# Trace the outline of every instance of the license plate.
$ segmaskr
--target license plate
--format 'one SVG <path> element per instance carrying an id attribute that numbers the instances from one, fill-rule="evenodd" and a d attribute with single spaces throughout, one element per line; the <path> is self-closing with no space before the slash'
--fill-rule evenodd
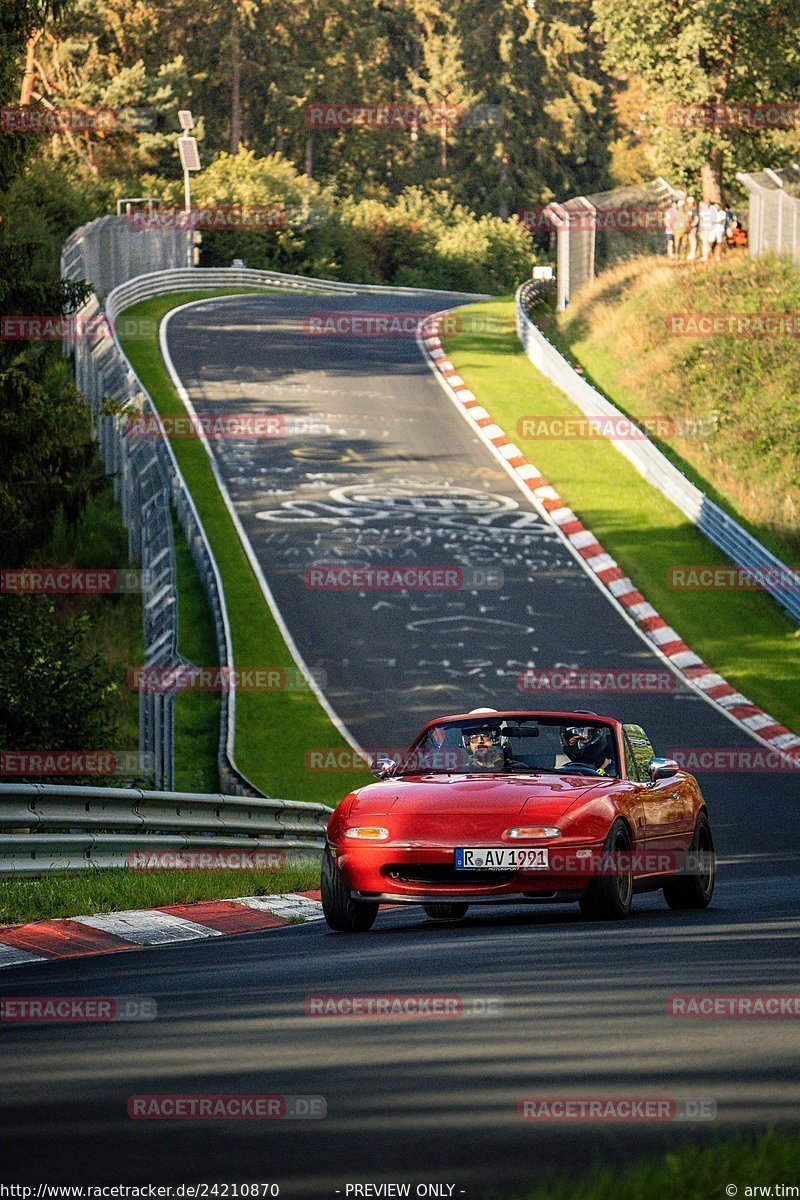
<path id="1" fill-rule="evenodd" d="M 547 870 L 549 865 L 549 851 L 547 847 L 530 848 L 518 847 L 482 848 L 456 848 L 454 852 L 454 865 L 456 870 L 495 870 L 499 871 L 510 870 Z"/>

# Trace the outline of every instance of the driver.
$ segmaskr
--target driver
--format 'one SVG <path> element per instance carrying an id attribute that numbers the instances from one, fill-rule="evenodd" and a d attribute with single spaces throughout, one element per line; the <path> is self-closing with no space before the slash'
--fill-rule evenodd
<path id="1" fill-rule="evenodd" d="M 464 735 L 463 742 L 468 755 L 468 765 L 473 768 L 486 771 L 498 771 L 503 769 L 505 761 L 504 751 L 500 741 L 499 730 L 488 728 L 486 729 L 474 730 Z"/>
<path id="2" fill-rule="evenodd" d="M 601 775 L 606 774 L 606 768 L 613 762 L 609 752 L 609 741 L 607 731 L 599 727 L 586 726 L 582 727 L 573 726 L 564 728 L 561 735 L 561 741 L 564 752 L 572 763 L 585 765 L 591 767 Z"/>
<path id="3" fill-rule="evenodd" d="M 510 753 L 507 740 L 503 738 L 498 728 L 487 728 L 472 731 L 463 735 L 462 740 L 468 756 L 468 766 L 472 769 L 487 771 L 503 771 L 515 768 L 525 768 L 526 764 L 513 758 Z"/>

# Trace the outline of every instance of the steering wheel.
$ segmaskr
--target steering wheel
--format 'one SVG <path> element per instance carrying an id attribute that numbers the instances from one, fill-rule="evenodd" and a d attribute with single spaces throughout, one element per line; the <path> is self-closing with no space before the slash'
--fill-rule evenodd
<path id="1" fill-rule="evenodd" d="M 557 769 L 562 773 L 569 773 L 573 772 L 582 774 L 588 771 L 595 775 L 600 775 L 599 770 L 590 764 L 578 761 L 574 761 Z"/>

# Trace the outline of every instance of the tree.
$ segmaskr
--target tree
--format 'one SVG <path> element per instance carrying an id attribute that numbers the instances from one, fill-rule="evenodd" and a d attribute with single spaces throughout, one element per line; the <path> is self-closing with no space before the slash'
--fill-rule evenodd
<path id="1" fill-rule="evenodd" d="M 57 25 L 38 31 L 39 45 L 29 64 L 26 88 L 32 100 L 44 108 L 78 110 L 101 116 L 95 125 L 88 119 L 85 128 L 62 127 L 51 137 L 51 155 L 74 159 L 93 177 L 110 176 L 133 182 L 143 172 L 167 174 L 174 169 L 179 107 L 187 106 L 191 89 L 183 56 L 153 59 L 146 52 L 152 23 L 158 33 L 158 23 L 146 0 L 72 0 L 69 23 L 63 29 Z"/>
<path id="2" fill-rule="evenodd" d="M 442 34 L 432 34 L 424 41 L 421 69 L 411 75 L 412 98 L 424 107 L 426 115 L 430 117 L 432 127 L 438 130 L 440 153 L 440 167 L 443 177 L 447 172 L 448 132 L 451 125 L 457 125 L 465 111 L 476 102 L 477 96 L 469 88 L 464 70 L 460 41 L 452 31 Z"/>
<path id="3" fill-rule="evenodd" d="M 766 6 L 758 0 L 673 0 L 668 4 L 654 4 L 647 0 L 628 0 L 622 7 L 614 0 L 594 0 L 596 26 L 605 41 L 605 63 L 619 77 L 637 75 L 646 80 L 654 108 L 654 141 L 663 173 L 678 183 L 699 175 L 703 195 L 720 200 L 723 186 L 734 182 L 735 171 L 768 159 L 771 147 L 780 146 L 781 138 L 746 127 L 736 128 L 717 114 L 719 106 L 768 104 L 795 99 L 800 40 L 796 0 L 773 0 Z M 684 126 L 684 107 L 708 105 L 708 127 Z"/>
<path id="4" fill-rule="evenodd" d="M 463 136 L 459 148 L 457 179 L 462 172 L 472 202 L 506 215 L 516 209 L 604 186 L 608 169 L 608 142 L 611 125 L 609 81 L 600 61 L 599 37 L 592 30 L 591 0 L 538 0 L 535 4 L 504 0 L 487 7 L 481 0 L 461 0 L 458 10 L 466 71 L 474 86 L 481 81 L 481 101 L 497 110 L 500 118 Z"/>
<path id="5" fill-rule="evenodd" d="M 36 36 L 46 20 L 61 16 L 65 7 L 64 0 L 5 0 L 0 7 L 0 104 L 6 106 L 17 101 L 20 93 L 20 56 L 27 48 L 29 54 L 31 44 L 35 47 Z M 0 193 L 4 190 L 16 174 L 21 170 L 25 159 L 31 150 L 33 139 L 29 136 L 9 136 L 4 131 L 0 139 Z"/>
<path id="6" fill-rule="evenodd" d="M 91 620 L 85 614 L 59 624 L 53 604 L 44 597 L 3 596 L 0 600 L 0 626 L 4 651 L 0 658 L 0 742 L 5 750 L 107 750 L 114 745 L 115 730 L 107 701 L 117 689 L 103 662 L 90 646 Z M 48 782 L 79 783 L 81 779 L 70 775 L 63 779 L 49 777 Z M 15 776 L 13 781 L 20 782 L 25 777 Z M 87 777 L 86 782 L 101 782 Z"/>

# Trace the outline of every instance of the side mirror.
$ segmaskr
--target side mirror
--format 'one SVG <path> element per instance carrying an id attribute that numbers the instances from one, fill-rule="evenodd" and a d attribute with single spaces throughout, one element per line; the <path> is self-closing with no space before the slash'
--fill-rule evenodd
<path id="1" fill-rule="evenodd" d="M 653 758 L 649 764 L 648 769 L 648 773 L 650 778 L 653 783 L 661 779 L 667 779 L 676 775 L 680 769 L 676 760 L 668 758 Z"/>
<path id="2" fill-rule="evenodd" d="M 395 774 L 398 765 L 395 759 L 389 758 L 378 758 L 371 768 L 372 773 L 380 780 L 390 778 Z"/>

